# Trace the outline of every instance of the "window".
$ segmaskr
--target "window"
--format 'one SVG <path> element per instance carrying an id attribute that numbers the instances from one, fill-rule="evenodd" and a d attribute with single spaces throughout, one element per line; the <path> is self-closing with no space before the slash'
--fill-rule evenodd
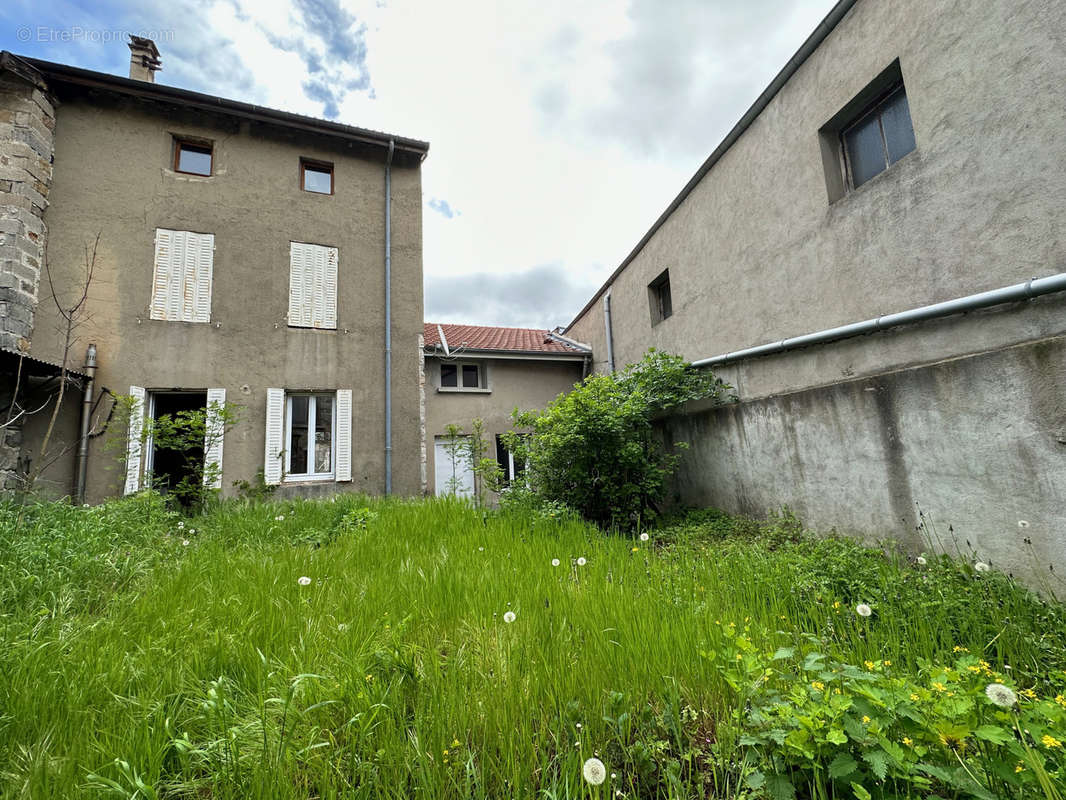
<path id="1" fill-rule="evenodd" d="M 301 180 L 301 189 L 310 192 L 324 194 L 333 194 L 333 164 L 302 159 L 300 164 Z"/>
<path id="2" fill-rule="evenodd" d="M 651 318 L 651 325 L 655 326 L 672 315 L 672 303 L 669 274 L 668 270 L 664 270 L 656 279 L 649 284 L 648 288 Z"/>
<path id="3" fill-rule="evenodd" d="M 208 143 L 176 138 L 174 148 L 174 170 L 183 173 L 205 176 L 212 176 L 213 156 L 213 146 Z"/>
<path id="4" fill-rule="evenodd" d="M 149 313 L 150 319 L 199 323 L 210 323 L 213 273 L 214 234 L 164 229 L 156 229 L 153 281 Z"/>
<path id="5" fill-rule="evenodd" d="M 847 169 L 852 188 L 856 188 L 882 172 L 905 155 L 915 149 L 915 141 L 905 89 L 900 84 L 842 133 L 842 138 Z"/>
<path id="6" fill-rule="evenodd" d="M 289 394 L 286 399 L 286 477 L 293 480 L 312 479 L 331 479 L 334 473 L 334 396 L 330 394 Z"/>
<path id="7" fill-rule="evenodd" d="M 833 203 L 880 174 L 916 148 L 916 141 L 900 64 L 897 59 L 878 75 L 819 130 L 820 145 L 829 202 Z"/>
<path id="8" fill-rule="evenodd" d="M 496 447 L 497 461 L 502 473 L 504 484 L 509 485 L 523 474 L 525 470 L 525 465 L 523 461 L 515 458 L 514 454 L 509 451 L 502 439 L 501 435 L 496 435 Z"/>
<path id="9" fill-rule="evenodd" d="M 324 329 L 337 329 L 337 298 L 338 248 L 299 242 L 290 242 L 290 286 L 288 324 L 292 327 L 300 327 Z"/>
<path id="10" fill-rule="evenodd" d="M 487 382 L 485 365 L 477 363 L 440 363 L 440 389 L 446 391 L 489 391 Z"/>
<path id="11" fill-rule="evenodd" d="M 352 389 L 339 389 L 334 392 L 288 392 L 280 388 L 267 388 L 266 393 L 266 419 L 264 481 L 271 486 L 286 481 L 332 480 L 343 482 L 352 481 Z"/>

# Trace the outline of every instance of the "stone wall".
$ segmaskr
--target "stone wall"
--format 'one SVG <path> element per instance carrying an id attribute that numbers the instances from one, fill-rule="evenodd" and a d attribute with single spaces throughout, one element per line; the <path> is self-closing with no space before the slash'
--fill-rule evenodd
<path id="1" fill-rule="evenodd" d="M 42 78 L 28 65 L 5 54 L 0 61 L 0 348 L 29 352 L 45 252 L 46 228 L 43 217 L 51 184 L 55 120 L 54 107 Z M 22 438 L 21 423 L 0 430 L 0 490 L 16 488 L 18 483 L 17 465 Z M 11 396 L 2 398 L 4 410 L 10 406 Z M 13 384 L 12 376 L 3 375 L 2 380 Z M 8 386 L 2 394 L 9 395 L 12 387 Z"/>

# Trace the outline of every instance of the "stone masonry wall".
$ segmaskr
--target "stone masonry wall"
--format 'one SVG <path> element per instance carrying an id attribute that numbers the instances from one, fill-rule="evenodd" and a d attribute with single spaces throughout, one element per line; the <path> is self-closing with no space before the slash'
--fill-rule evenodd
<path id="1" fill-rule="evenodd" d="M 6 55 L 0 60 L 0 348 L 29 352 L 45 251 L 46 229 L 43 217 L 52 180 L 55 116 L 53 103 L 47 95 L 47 87 L 40 75 L 27 65 Z M 10 425 L 0 431 L 0 490 L 16 488 L 16 470 L 22 435 L 21 425 Z"/>

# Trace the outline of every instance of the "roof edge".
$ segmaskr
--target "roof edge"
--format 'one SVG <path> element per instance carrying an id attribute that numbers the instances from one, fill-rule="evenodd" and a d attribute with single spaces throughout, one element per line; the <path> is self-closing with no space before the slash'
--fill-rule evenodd
<path id="1" fill-rule="evenodd" d="M 108 89 L 120 94 L 176 103 L 203 110 L 255 119 L 264 122 L 357 140 L 365 143 L 387 147 L 391 141 L 397 150 L 403 150 L 423 158 L 429 153 L 429 143 L 423 141 L 321 119 L 161 84 L 152 83 L 15 54 L 9 54 L 20 61 L 31 66 L 49 79 L 92 88 Z"/>
<path id="2" fill-rule="evenodd" d="M 795 73 L 828 36 L 858 0 L 839 0 L 755 101 L 669 205 L 631 251 L 586 304 L 563 330 L 564 335 L 592 308 L 595 303 L 642 250 L 658 230 L 713 167 L 746 131 Z"/>

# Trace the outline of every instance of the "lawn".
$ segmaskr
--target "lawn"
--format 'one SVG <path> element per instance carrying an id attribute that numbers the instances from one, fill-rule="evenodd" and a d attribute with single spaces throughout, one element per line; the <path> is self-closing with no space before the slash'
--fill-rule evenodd
<path id="1" fill-rule="evenodd" d="M 92 508 L 0 505 L 0 797 L 276 798 L 855 797 L 1061 797 L 1066 779 L 1066 611 L 1018 587 L 1006 576 L 945 558 L 914 559 L 838 539 L 812 537 L 787 515 L 765 525 L 708 511 L 641 537 L 606 534 L 564 514 L 481 511 L 459 502 L 339 499 L 335 502 L 232 503 L 201 517 L 182 519 L 149 494 Z M 594 757 L 604 764 L 602 785 L 586 782 L 582 768 Z"/>

